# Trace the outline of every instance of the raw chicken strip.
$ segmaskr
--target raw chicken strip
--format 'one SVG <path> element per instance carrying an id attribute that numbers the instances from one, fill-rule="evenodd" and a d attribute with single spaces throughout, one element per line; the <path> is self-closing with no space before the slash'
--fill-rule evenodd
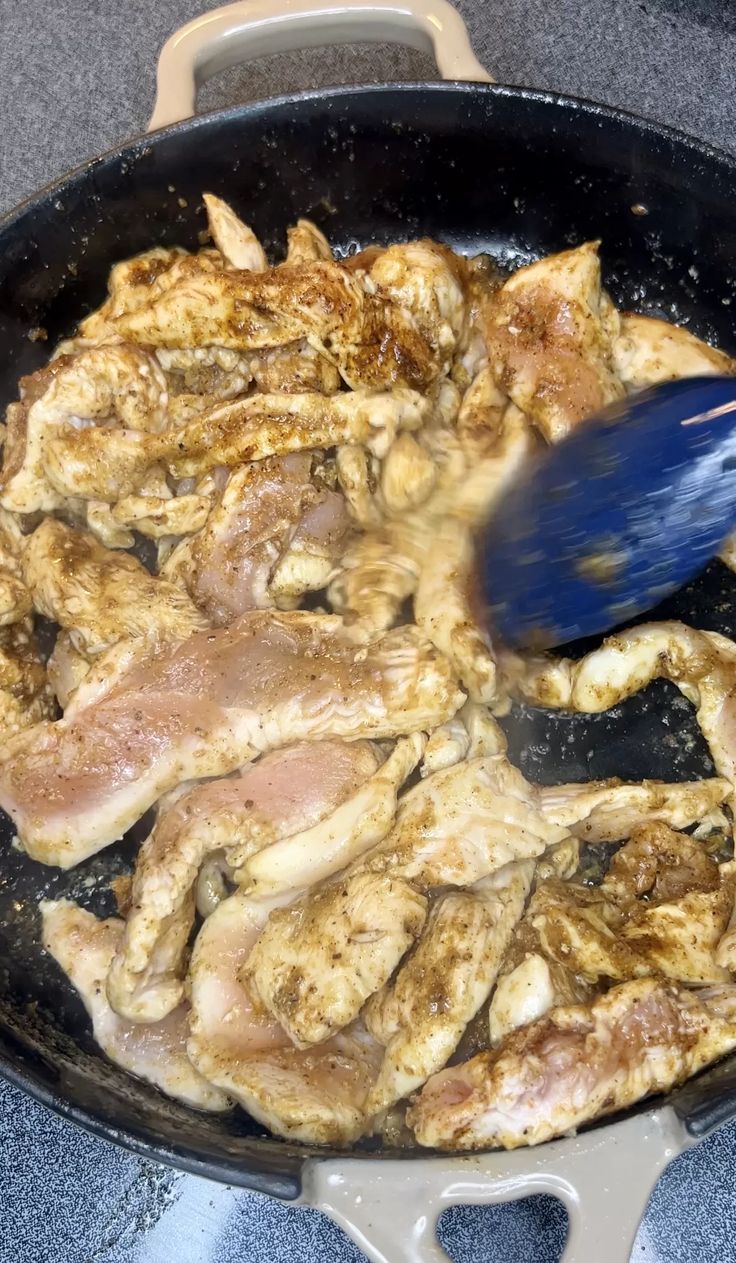
<path id="1" fill-rule="evenodd" d="M 510 1035 L 498 1049 L 482 1053 L 464 1064 L 445 1069 L 428 1081 L 406 1116 L 421 1145 L 460 1151 L 501 1146 L 509 1148 L 538 1143 L 576 1128 L 595 1117 L 623 1109 L 653 1093 L 666 1091 L 736 1047 L 736 986 L 692 992 L 660 979 L 646 978 L 618 985 L 590 1004 L 554 1009 L 550 1015 Z"/>
<path id="2" fill-rule="evenodd" d="M 376 1072 L 380 1053 L 374 1042 L 356 1025 L 316 1049 L 300 1050 L 293 1046 L 281 1027 L 254 1005 L 250 993 L 238 978 L 268 915 L 269 905 L 258 904 L 238 893 L 223 901 L 203 925 L 194 946 L 190 970 L 191 994 L 191 1034 L 187 1047 L 191 1062 L 208 1080 L 236 1099 L 251 1115 L 277 1135 L 305 1143 L 347 1145 L 357 1138 L 366 1126 L 365 1101 Z"/>
<path id="3" fill-rule="evenodd" d="M 183 988 L 184 950 L 193 921 L 191 894 L 200 866 L 207 855 L 223 847 L 229 869 L 240 868 L 253 852 L 312 826 L 330 814 L 376 770 L 376 758 L 369 743 L 329 741 L 299 744 L 265 755 L 234 778 L 196 786 L 160 808 L 156 826 L 137 856 L 130 909 L 121 943 L 106 981 L 109 1001 L 117 1013 L 134 1021 L 155 1021 L 165 1016 L 182 1000 Z"/>
<path id="4" fill-rule="evenodd" d="M 182 1005 L 163 1022 L 147 1026 L 134 1025 L 119 1018 L 110 1008 L 105 997 L 105 978 L 122 931 L 122 923 L 114 918 L 102 921 L 68 900 L 42 902 L 40 906 L 43 919 L 43 942 L 80 995 L 92 1020 L 94 1037 L 108 1058 L 130 1073 L 150 1082 L 167 1094 L 197 1109 L 215 1111 L 227 1110 L 231 1103 L 227 1096 L 198 1073 L 187 1058 L 188 1007 Z"/>
<path id="5" fill-rule="evenodd" d="M 380 1114 L 421 1086 L 428 1076 L 442 1068 L 456 1048 L 464 1030 L 489 995 L 517 923 L 522 914 L 533 876 L 533 863 L 529 861 L 509 866 L 508 870 L 465 891 L 444 894 L 432 905 L 423 934 L 392 980 L 367 1002 L 364 1017 L 369 1030 L 386 1048 L 378 1079 L 369 1096 L 368 1109 L 371 1114 Z"/>
<path id="6" fill-rule="evenodd" d="M 280 841 L 274 841 L 247 858 L 235 876 L 239 884 L 251 886 L 259 898 L 312 885 L 327 878 L 364 854 L 387 834 L 396 814 L 398 793 L 403 783 L 419 763 L 425 744 L 423 734 L 416 733 L 399 741 L 384 763 L 338 807 L 329 816 L 310 828 L 306 818 L 298 831 Z"/>
<path id="7" fill-rule="evenodd" d="M 247 610 L 272 606 L 268 591 L 270 576 L 306 507 L 314 501 L 316 493 L 310 477 L 312 458 L 307 452 L 284 457 L 273 457 L 244 466 L 231 472 L 219 502 L 210 515 L 204 530 L 189 546 L 190 563 L 184 571 L 185 582 L 196 603 L 215 625 L 225 626 Z"/>
<path id="8" fill-rule="evenodd" d="M 624 394 L 613 364 L 613 343 L 619 332 L 618 314 L 602 288 L 597 242 L 587 242 L 583 246 L 544 258 L 515 272 L 498 292 L 484 319 L 489 358 L 496 380 L 518 406 L 532 418 L 548 441 L 557 442 L 583 419 Z"/>
<path id="9" fill-rule="evenodd" d="M 100 654 L 122 639 L 143 636 L 155 639 L 182 640 L 207 624 L 187 594 L 163 578 L 152 576 L 134 556 L 106 549 L 90 534 L 73 528 L 48 516 L 28 540 L 23 558 L 23 572 L 38 611 L 68 630 L 73 646 L 89 656 Z"/>
<path id="10" fill-rule="evenodd" d="M 403 628 L 370 645 L 358 647 L 338 618 L 299 612 L 284 614 L 253 612 L 229 628 L 197 633 L 180 645 L 158 647 L 150 658 L 134 659 L 77 690 L 74 709 L 55 724 L 41 724 L 17 745 L 0 767 L 0 804 L 12 815 L 26 851 L 40 861 L 68 868 L 121 836 L 164 792 L 187 780 L 226 775 L 258 752 L 299 741 L 333 737 L 393 737 L 442 723 L 463 701 L 448 667 L 415 628 Z"/>

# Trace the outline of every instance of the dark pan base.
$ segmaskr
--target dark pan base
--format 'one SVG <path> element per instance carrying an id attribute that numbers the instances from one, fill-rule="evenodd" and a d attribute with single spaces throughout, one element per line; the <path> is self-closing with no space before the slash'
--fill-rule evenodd
<path id="1" fill-rule="evenodd" d="M 212 115 L 146 138 L 89 165 L 27 204 L 0 225 L 0 391 L 3 405 L 15 397 L 17 378 L 41 366 L 53 344 L 104 298 L 106 277 L 113 262 L 156 244 L 196 246 L 205 221 L 200 194 L 209 190 L 230 199 L 276 257 L 283 248 L 286 226 L 302 215 L 314 218 L 342 254 L 369 244 L 429 234 L 471 255 L 484 251 L 508 268 L 591 237 L 602 237 L 605 281 L 618 305 L 675 320 L 732 352 L 736 300 L 736 217 L 733 212 L 736 163 L 695 142 L 604 108 L 523 90 L 469 85 L 410 86 L 310 94 Z M 116 1069 L 95 1049 L 81 1003 L 38 944 L 38 899 L 70 895 L 103 915 L 112 911 L 108 879 L 129 867 L 136 840 L 119 844 L 68 875 L 33 864 L 9 845 L 13 831 L 5 822 L 0 883 L 0 1069 L 8 1078 L 72 1120 L 159 1160 L 285 1198 L 299 1194 L 300 1168 L 309 1150 L 270 1139 L 240 1111 L 228 1118 L 197 1115 Z M 599 777 L 690 779 L 713 773 L 690 707 L 671 686 L 659 684 L 601 717 L 567 716 L 519 708 L 507 720 L 512 756 L 530 778 L 550 783 Z M 716 561 L 661 613 L 736 636 L 736 579 Z"/>

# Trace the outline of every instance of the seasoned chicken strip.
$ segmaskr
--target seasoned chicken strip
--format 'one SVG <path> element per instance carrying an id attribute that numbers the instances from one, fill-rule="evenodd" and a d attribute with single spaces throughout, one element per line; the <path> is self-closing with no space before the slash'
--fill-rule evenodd
<path id="1" fill-rule="evenodd" d="M 109 1007 L 105 994 L 105 978 L 122 932 L 122 923 L 114 918 L 102 921 L 72 902 L 62 900 L 41 902 L 44 945 L 64 971 L 82 999 L 92 1021 L 94 1037 L 109 1059 L 129 1072 L 152 1083 L 165 1093 L 197 1109 L 215 1111 L 227 1110 L 231 1103 L 226 1095 L 198 1073 L 187 1057 L 188 1006 L 182 1005 L 162 1022 L 147 1026 L 134 1025 L 119 1018 Z"/>
<path id="2" fill-rule="evenodd" d="M 94 422 L 113 422 L 136 435 L 140 442 L 147 431 L 149 440 L 164 427 L 167 398 L 166 381 L 153 355 L 136 346 L 116 345 L 87 350 L 71 358 L 65 356 L 21 382 L 22 403 L 10 407 L 0 483 L 0 505 L 15 512 L 52 511 L 60 507 L 65 498 L 84 494 L 62 477 L 54 477 L 58 472 L 58 452 L 49 452 L 51 442 L 73 448 L 73 438 L 86 441 L 91 432 L 98 433 Z"/>
<path id="3" fill-rule="evenodd" d="M 380 1072 L 368 1101 L 368 1112 L 378 1115 L 420 1087 L 429 1075 L 441 1069 L 454 1051 L 465 1028 L 489 995 L 530 889 L 534 864 L 526 860 L 464 892 L 451 892 L 438 898 L 431 908 L 423 934 L 392 980 L 367 1002 L 364 1017 L 369 1030 L 386 1048 Z"/>
<path id="4" fill-rule="evenodd" d="M 636 314 L 625 314 L 621 316 L 620 331 L 613 343 L 613 361 L 615 372 L 628 389 L 639 389 L 665 381 L 694 376 L 717 374 L 733 374 L 736 370 L 736 362 L 728 355 L 697 338 L 686 329 L 659 319 Z"/>
<path id="5" fill-rule="evenodd" d="M 112 507 L 112 517 L 115 522 L 134 529 L 138 533 L 155 540 L 170 536 L 181 536 L 196 533 L 204 527 L 211 505 L 207 496 L 194 494 L 165 497 L 141 494 L 127 496 Z"/>
<path id="6" fill-rule="evenodd" d="M 222 255 L 228 267 L 259 272 L 266 271 L 268 264 L 263 248 L 251 228 L 241 221 L 226 202 L 212 194 L 204 193 L 203 199 L 207 213 L 209 229 L 214 243 Z"/>
<path id="7" fill-rule="evenodd" d="M 426 239 L 389 246 L 380 253 L 370 269 L 371 280 L 400 308 L 410 313 L 420 331 L 434 349 L 445 355 L 452 354 L 461 340 L 468 318 L 467 290 L 468 278 L 466 261 L 447 247 Z"/>
<path id="8" fill-rule="evenodd" d="M 301 527 L 313 531 L 314 553 L 328 557 L 328 569 L 332 568 L 331 554 L 344 537 L 346 522 L 341 522 L 341 501 L 313 482 L 314 457 L 309 453 L 297 453 L 284 457 L 273 457 L 233 470 L 202 532 L 189 544 L 187 561 L 177 558 L 177 567 L 194 601 L 215 626 L 226 625 L 252 608 L 270 608 L 275 603 L 269 585 Z M 319 504 L 333 510 L 332 519 L 325 522 L 321 542 L 315 537 L 323 523 L 311 513 Z M 303 574 L 304 586 L 299 587 L 298 576 L 292 575 L 292 590 L 300 594 L 310 589 L 311 575 Z"/>
<path id="9" fill-rule="evenodd" d="M 55 709 L 52 691 L 48 683 L 42 656 L 38 648 L 30 618 L 0 627 L 0 736 L 5 741 L 53 716 Z"/>
<path id="10" fill-rule="evenodd" d="M 320 260 L 332 261 L 333 256 L 331 248 L 325 236 L 311 221 L 304 219 L 299 219 L 296 224 L 287 229 L 288 248 L 285 262 L 287 266 L 294 267 Z"/>
<path id="11" fill-rule="evenodd" d="M 642 625 L 607 638 L 600 648 L 576 661 L 564 659 L 527 659 L 517 688 L 524 698 L 539 705 L 595 713 L 608 709 L 638 691 L 655 678 L 670 679 L 696 707 L 699 726 L 708 744 L 716 768 L 736 793 L 736 715 L 733 708 L 736 695 L 736 644 L 716 633 L 696 631 L 679 622 L 662 622 Z"/>
<path id="12" fill-rule="evenodd" d="M 0 507 L 0 628 L 21 621 L 32 612 L 32 597 L 23 578 L 21 560 L 25 542 L 19 520 L 15 515 Z"/>
<path id="13" fill-rule="evenodd" d="M 356 1019 L 366 999 L 384 984 L 422 928 L 427 914 L 427 900 L 405 881 L 394 876 L 357 871 L 301 897 L 288 907 L 274 911 L 239 975 L 254 997 L 281 1025 L 298 1048 L 321 1043 Z"/>
<path id="14" fill-rule="evenodd" d="M 692 992 L 660 979 L 646 978 L 619 985 L 590 1004 L 554 1009 L 550 1015 L 510 1035 L 498 1049 L 480 1054 L 464 1064 L 446 1069 L 429 1079 L 406 1117 L 421 1145 L 458 1151 L 502 1146 L 508 1148 L 537 1143 L 565 1133 L 598 1116 L 624 1109 L 652 1093 L 666 1091 L 736 1047 L 736 986 Z"/>
<path id="15" fill-rule="evenodd" d="M 295 1049 L 281 1027 L 256 1006 L 239 977 L 268 914 L 269 905 L 258 904 L 238 893 L 223 901 L 204 924 L 195 943 L 191 963 L 191 1034 L 187 1047 L 191 1063 L 211 1082 L 236 1099 L 250 1115 L 280 1136 L 304 1143 L 346 1145 L 357 1139 L 366 1126 L 365 1101 L 377 1069 L 380 1052 L 374 1041 L 356 1026 L 315 1049 Z"/>
<path id="16" fill-rule="evenodd" d="M 613 345 L 619 331 L 618 314 L 602 288 L 597 242 L 588 242 L 580 247 L 544 258 L 515 272 L 499 291 L 485 314 L 484 327 L 491 367 L 500 386 L 524 412 L 532 418 L 548 441 L 557 442 L 586 417 L 622 395 L 624 390 L 614 368 Z"/>
<path id="17" fill-rule="evenodd" d="M 100 654 L 122 639 L 140 636 L 180 641 L 207 624 L 187 594 L 165 579 L 152 576 L 134 556 L 105 548 L 90 534 L 73 528 L 48 516 L 29 539 L 23 557 L 23 573 L 38 611 L 68 630 L 73 646 L 88 656 Z"/>
<path id="18" fill-rule="evenodd" d="M 197 786 L 160 807 L 155 828 L 138 853 L 133 881 L 130 914 L 107 980 L 108 999 L 117 1013 L 134 1021 L 158 1021 L 180 1003 L 183 993 L 184 950 L 193 921 L 192 890 L 200 867 L 207 854 L 223 847 L 229 868 L 240 868 L 253 852 L 312 826 L 330 814 L 376 770 L 376 758 L 369 743 L 328 741 L 294 745 L 271 753 L 241 771 L 238 777 Z"/>
<path id="19" fill-rule="evenodd" d="M 411 315 L 369 289 L 361 274 L 326 260 L 293 267 L 283 266 L 260 273 L 228 271 L 194 276 L 174 285 L 151 305 L 120 317 L 116 323 L 119 334 L 133 342 L 156 347 L 216 346 L 241 350 L 256 350 L 284 345 L 304 336 L 334 359 L 349 386 L 377 389 L 406 386 L 423 390 L 443 371 L 443 362 L 417 328 Z"/>
<path id="20" fill-rule="evenodd" d="M 586 843 L 616 842 L 631 835 L 637 827 L 648 821 L 659 820 L 676 829 L 707 823 L 713 828 L 726 826 L 726 819 L 719 806 L 728 800 L 731 790 L 730 782 L 724 778 L 709 778 L 698 781 L 666 783 L 648 780 L 633 785 L 615 781 L 599 783 L 593 782 L 539 788 L 540 806 L 543 814 L 550 822 L 564 826 Z"/>
<path id="21" fill-rule="evenodd" d="M 299 612 L 285 614 L 258 612 L 246 615 L 230 628 L 197 633 L 182 644 L 157 648 L 150 658 L 135 658 L 77 690 L 74 707 L 57 724 L 41 724 L 0 764 L 0 804 L 12 815 L 24 847 L 34 858 L 63 867 L 72 866 L 123 834 L 164 793 L 185 780 L 226 775 L 258 751 L 322 737 L 394 737 L 443 722 L 463 701 L 448 666 L 413 627 L 399 630 L 368 646 L 357 646 L 338 618 Z"/>
<path id="22" fill-rule="evenodd" d="M 333 396 L 318 394 L 287 394 L 257 395 L 223 405 L 212 412 L 193 418 L 169 443 L 169 450 L 163 454 L 176 477 L 199 475 L 222 464 L 230 465 L 308 449 L 320 449 L 343 443 L 360 443 L 379 456 L 384 455 L 401 429 L 417 429 L 429 418 L 432 403 L 412 390 L 396 390 L 379 394 L 356 390 Z"/>
<path id="23" fill-rule="evenodd" d="M 305 593 L 323 590 L 333 575 L 337 562 L 351 530 L 351 525 L 344 498 L 340 493 L 324 487 L 318 491 L 315 503 L 306 509 L 296 527 L 286 550 L 274 569 L 269 586 L 269 592 L 277 607 L 283 609 L 297 608 Z"/>
<path id="24" fill-rule="evenodd" d="M 387 759 L 328 816 L 312 827 L 305 817 L 297 831 L 279 841 L 274 841 L 239 862 L 235 880 L 253 890 L 261 898 L 312 885 L 329 877 L 357 859 L 384 838 L 393 823 L 397 808 L 397 797 L 402 784 L 417 766 L 425 746 L 423 734 L 416 733 L 399 741 Z"/>

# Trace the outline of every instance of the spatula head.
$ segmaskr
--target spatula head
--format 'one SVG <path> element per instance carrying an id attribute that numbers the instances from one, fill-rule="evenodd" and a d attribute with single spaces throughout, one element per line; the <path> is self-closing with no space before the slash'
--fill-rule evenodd
<path id="1" fill-rule="evenodd" d="M 570 436 L 538 457 L 515 483 L 497 507 L 478 546 L 478 570 L 492 625 L 509 645 L 546 648 L 605 631 L 651 608 L 697 573 L 716 552 L 736 523 L 736 377 L 705 377 L 669 382 L 618 402 L 577 428 Z"/>

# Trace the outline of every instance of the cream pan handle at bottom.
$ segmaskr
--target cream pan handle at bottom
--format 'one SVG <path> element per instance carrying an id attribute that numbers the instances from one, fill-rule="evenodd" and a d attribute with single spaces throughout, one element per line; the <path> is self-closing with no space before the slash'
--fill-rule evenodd
<path id="1" fill-rule="evenodd" d="M 566 1205 L 570 1225 L 561 1263 L 629 1263 L 634 1237 L 657 1178 L 672 1159 L 691 1143 L 672 1109 L 665 1107 L 535 1148 L 455 1157 L 436 1155 L 370 1159 L 363 1157 L 308 1161 L 303 1172 L 303 1200 L 327 1214 L 342 1227 L 372 1263 L 447 1263 L 448 1256 L 436 1239 L 438 1216 L 451 1205 L 502 1203 L 541 1193 L 552 1194 Z"/>

